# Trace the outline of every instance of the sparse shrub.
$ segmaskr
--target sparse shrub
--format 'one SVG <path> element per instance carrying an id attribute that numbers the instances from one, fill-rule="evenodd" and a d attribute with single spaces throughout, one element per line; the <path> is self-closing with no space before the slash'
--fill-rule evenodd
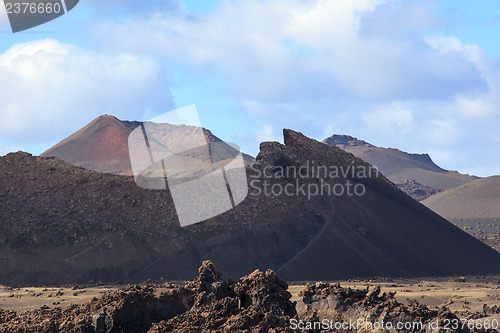
<path id="1" fill-rule="evenodd" d="M 366 237 L 367 236 L 367 232 L 366 228 L 362 227 L 361 227 L 356 230 L 362 235 Z"/>

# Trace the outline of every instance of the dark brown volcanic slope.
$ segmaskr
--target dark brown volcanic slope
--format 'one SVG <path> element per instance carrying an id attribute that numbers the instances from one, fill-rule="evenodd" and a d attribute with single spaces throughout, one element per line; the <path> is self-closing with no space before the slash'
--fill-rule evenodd
<path id="1" fill-rule="evenodd" d="M 10 154 L 0 159 L 0 257 L 2 261 L 0 284 L 38 284 L 98 281 L 109 282 L 119 281 L 126 282 L 143 281 L 148 278 L 172 280 L 193 278 L 192 267 L 208 257 L 230 277 L 237 277 L 257 269 L 274 269 L 287 280 L 326 280 L 376 276 L 426 276 L 487 273 L 500 273 L 500 254 L 451 224 L 424 206 L 405 195 L 383 176 L 368 178 L 349 175 L 321 180 L 309 171 L 300 179 L 275 173 L 281 169 L 304 166 L 310 161 L 326 166 L 341 168 L 370 168 L 367 163 L 340 149 L 319 143 L 291 130 L 284 130 L 285 146 L 275 142 L 262 143 L 258 163 L 246 169 L 253 185 L 250 195 L 234 209 L 210 220 L 184 228 L 179 226 L 170 194 L 166 191 L 145 190 L 136 186 L 132 178 L 95 172 L 73 166 L 54 158 L 34 157 L 24 153 Z M 365 185 L 366 193 L 362 196 L 316 196 L 309 198 L 303 194 L 270 196 L 256 193 L 255 181 L 267 181 L 276 186 L 319 186 L 321 182 L 345 185 L 347 181 Z"/>
<path id="2" fill-rule="evenodd" d="M 376 147 L 366 142 L 347 135 L 333 135 L 322 142 L 336 146 L 351 153 L 369 163 L 375 166 L 392 181 L 396 183 L 406 180 L 413 180 L 423 185 L 439 190 L 444 190 L 452 188 L 478 178 L 479 177 L 461 174 L 455 171 L 448 171 L 441 168 L 434 163 L 428 154 L 410 154 L 397 149 Z"/>
<path id="3" fill-rule="evenodd" d="M 56 157 L 69 163 L 74 165 L 83 167 L 94 171 L 125 175 L 132 175 L 128 146 L 128 137 L 132 131 L 143 123 L 135 121 L 122 121 L 113 116 L 105 115 L 97 118 L 81 129 L 41 154 L 44 157 Z M 208 142 L 222 142 L 219 138 L 214 135 L 208 130 L 204 129 L 205 136 Z M 254 160 L 251 156 L 244 154 L 245 161 L 250 162 Z"/>

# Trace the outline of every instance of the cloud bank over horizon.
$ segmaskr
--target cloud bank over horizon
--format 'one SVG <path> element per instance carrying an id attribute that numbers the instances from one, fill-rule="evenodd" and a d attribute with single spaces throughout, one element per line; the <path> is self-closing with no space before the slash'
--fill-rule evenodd
<path id="1" fill-rule="evenodd" d="M 69 44 L 54 39 L 14 45 L 0 55 L 0 72 L 3 83 L 9 81 L 9 87 L 3 88 L 0 112 L 5 137 L 13 144 L 28 132 L 33 136 L 59 118 L 61 127 L 70 120 L 78 128 L 86 124 L 84 116 L 109 113 L 122 118 L 144 120 L 145 114 L 155 115 L 202 100 L 203 105 L 197 109 L 206 114 L 203 124 L 224 139 L 238 143 L 246 153 L 256 154 L 259 141 L 281 138 L 281 128 L 292 128 L 319 140 L 336 133 L 352 135 L 377 145 L 415 152 L 427 152 L 442 167 L 480 175 L 500 174 L 500 148 L 497 128 L 500 123 L 499 59 L 487 55 L 481 45 L 465 41 L 447 32 L 454 19 L 441 14 L 439 1 L 343 0 L 336 1 L 320 0 L 213 1 L 209 11 L 193 12 L 182 3 L 155 1 L 140 5 L 128 0 L 104 4 L 94 1 L 82 4 L 90 29 Z M 59 101 L 48 98 L 53 90 L 65 98 Z M 29 53 L 36 43 L 44 44 L 40 51 Z M 79 47 L 79 39 L 85 40 L 86 47 Z M 48 76 L 48 82 L 39 78 Z"/>
<path id="2" fill-rule="evenodd" d="M 81 49 L 74 45 L 64 44 L 52 39 L 44 39 L 14 45 L 0 55 L 0 99 L 2 107 L 0 113 L 0 132 L 10 140 L 23 144 L 33 141 L 48 140 L 62 140 L 61 135 L 78 129 L 94 118 L 106 113 L 116 115 L 124 119 L 133 119 L 138 115 L 137 110 L 143 110 L 147 105 L 154 104 L 158 97 L 165 94 L 166 85 L 162 83 L 161 72 L 157 63 L 152 58 L 125 53 L 115 54 L 107 54 Z"/>

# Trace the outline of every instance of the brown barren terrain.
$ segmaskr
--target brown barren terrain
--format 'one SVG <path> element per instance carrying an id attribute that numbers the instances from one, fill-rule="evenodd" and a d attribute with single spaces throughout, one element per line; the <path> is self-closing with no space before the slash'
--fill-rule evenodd
<path id="1" fill-rule="evenodd" d="M 299 321 L 305 325 L 326 320 L 331 323 L 341 323 L 368 321 L 372 324 L 380 323 L 422 325 L 419 329 L 402 329 L 398 332 L 415 333 L 429 333 L 439 331 L 430 327 L 431 322 L 440 326 L 439 332 L 497 332 L 497 328 L 486 330 L 482 327 L 488 325 L 498 328 L 500 289 L 500 276 L 484 276 L 413 280 L 383 279 L 366 281 L 362 280 L 351 280 L 338 283 L 326 283 L 320 282 L 290 285 L 270 270 L 264 272 L 257 270 L 235 281 L 223 279 L 211 261 L 205 261 L 199 269 L 199 275 L 193 280 L 182 283 L 148 284 L 128 286 L 117 288 L 87 288 L 83 289 L 63 288 L 3 288 L 0 292 L 0 331 L 13 333 L 22 332 L 42 333 L 55 332 L 99 332 L 170 333 L 234 332 L 238 333 L 255 332 L 296 332 L 295 326 Z M 364 324 L 354 329 L 299 329 L 303 332 L 367 332 L 368 324 Z M 444 329 L 449 322 L 466 323 L 464 327 Z M 381 329 L 368 329 L 369 332 L 389 332 Z"/>
<path id="2" fill-rule="evenodd" d="M 421 202 L 437 213 L 451 222 L 497 250 L 500 251 L 500 176 L 493 176 L 472 181 L 434 195 Z"/>
<path id="3" fill-rule="evenodd" d="M 320 178 L 311 170 L 301 178 L 268 172 L 291 167 L 298 168 L 312 162 L 345 170 L 354 167 L 369 170 L 371 165 L 336 147 L 320 143 L 291 130 L 284 130 L 285 145 L 274 142 L 263 143 L 255 165 L 246 168 L 249 179 L 260 182 L 261 193 L 253 192 L 237 207 L 212 219 L 183 228 L 179 224 L 169 191 L 144 190 L 136 185 L 132 177 L 104 174 L 73 166 L 54 158 L 33 157 L 25 153 L 10 154 L 0 158 L 0 217 L 0 256 L 3 260 L 0 283 L 12 285 L 39 285 L 98 282 L 111 283 L 134 283 L 152 279 L 176 280 L 192 278 L 192 266 L 209 257 L 230 277 L 238 277 L 259 269 L 271 268 L 287 280 L 336 280 L 376 276 L 407 277 L 500 273 L 500 254 L 477 240 L 403 193 L 381 174 L 362 175 L 347 173 L 336 178 Z M 281 195 L 265 194 L 263 182 L 282 188 L 286 186 L 309 188 L 326 183 L 330 186 L 356 184 L 366 189 L 362 195 Z"/>

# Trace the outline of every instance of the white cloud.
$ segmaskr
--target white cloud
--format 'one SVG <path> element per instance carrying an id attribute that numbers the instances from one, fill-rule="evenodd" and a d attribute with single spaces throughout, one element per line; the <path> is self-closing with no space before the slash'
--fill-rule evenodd
<path id="1" fill-rule="evenodd" d="M 454 101 L 451 107 L 460 115 L 467 118 L 478 118 L 491 116 L 500 113 L 500 91 L 498 82 L 494 71 L 487 62 L 483 52 L 476 44 L 465 44 L 455 37 L 437 36 L 431 36 L 425 39 L 427 43 L 442 54 L 457 54 L 461 56 L 474 66 L 481 75 L 489 87 L 486 91 L 469 96 L 456 96 Z"/>
<path id="2" fill-rule="evenodd" d="M 428 122 L 427 128 L 425 132 L 426 133 L 424 139 L 429 143 L 431 143 L 435 146 L 444 146 L 453 144 L 457 140 L 458 134 L 457 126 L 457 122 L 448 119 L 446 120 L 432 120 Z M 444 153 L 439 153 L 442 155 Z"/>
<path id="3" fill-rule="evenodd" d="M 453 105 L 460 114 L 465 117 L 468 118 L 474 117 L 483 118 L 497 114 L 500 112 L 500 97 L 495 94 L 488 94 L 477 98 L 469 98 L 460 96 L 456 98 L 454 105 Z"/>
<path id="4" fill-rule="evenodd" d="M 158 97 L 166 93 L 165 81 L 161 76 L 161 70 L 153 59 L 128 53 L 114 54 L 103 54 L 85 50 L 69 44 L 63 44 L 51 39 L 47 39 L 14 45 L 0 56 L 0 128 L 1 138 L 20 141 L 62 139 L 66 135 L 78 129 L 87 122 L 102 114 L 112 114 L 124 119 L 138 119 L 142 117 L 145 106 L 160 102 Z"/>
<path id="5" fill-rule="evenodd" d="M 6 10 L 5 5 L 4 7 L 3 3 L 0 3 L 0 29 L 5 29 L 10 28 L 10 27 Z"/>
<path id="6" fill-rule="evenodd" d="M 437 99 L 448 98 L 455 94 L 487 89 L 487 83 L 474 65 L 472 51 L 468 58 L 457 52 L 443 52 L 427 43 L 414 32 L 420 29 L 435 25 L 435 19 L 425 19 L 430 13 L 424 2 L 398 6 L 399 1 L 379 0 L 333 1 L 325 0 L 307 1 L 292 0 L 284 2 L 279 0 L 264 1 L 224 1 L 211 13 L 204 15 L 194 15 L 178 10 L 158 12 L 149 17 L 121 22 L 107 22 L 96 25 L 96 34 L 108 43 L 114 41 L 109 47 L 141 50 L 165 55 L 178 61 L 203 70 L 210 70 L 225 78 L 229 92 L 237 98 L 276 102 L 294 99 L 339 96 L 350 98 L 384 99 L 423 98 Z M 378 16 L 387 17 L 386 12 L 377 10 L 385 7 L 393 8 L 390 17 L 406 17 L 405 21 L 399 20 L 400 24 L 407 24 L 400 34 L 386 34 L 384 29 L 374 29 L 371 33 L 366 33 L 366 26 L 379 27 Z M 399 30 L 399 26 L 392 26 L 392 30 Z"/>
<path id="7" fill-rule="evenodd" d="M 430 2 L 405 2 L 390 0 L 326 0 L 298 1 L 267 0 L 263 1 L 223 1 L 211 13 L 200 15 L 178 11 L 156 13 L 148 17 L 122 22 L 105 22 L 97 25 L 96 30 L 103 40 L 120 41 L 108 46 L 114 48 L 144 50 L 167 57 L 177 63 L 223 78 L 228 96 L 236 99 L 251 119 L 261 118 L 259 135 L 263 138 L 274 137 L 273 129 L 292 127 L 311 134 L 324 135 L 326 129 L 335 129 L 354 135 L 410 150 L 423 152 L 433 140 L 443 161 L 449 162 L 443 156 L 455 156 L 458 150 L 472 154 L 476 148 L 460 146 L 465 132 L 468 138 L 481 138 L 483 145 L 489 146 L 493 140 L 478 130 L 479 126 L 468 119 L 482 119 L 486 123 L 493 123 L 499 113 L 498 68 L 494 68 L 477 45 L 464 43 L 452 36 L 422 37 L 424 29 L 439 27 L 440 20 Z"/>
<path id="8" fill-rule="evenodd" d="M 24 147 L 20 146 L 13 146 L 11 145 L 5 146 L 1 144 L 0 145 L 0 156 L 3 156 L 11 152 L 24 151 Z"/>
<path id="9" fill-rule="evenodd" d="M 310 3 L 294 3 L 295 6 L 290 6 L 290 11 L 285 28 L 286 34 L 293 37 L 297 41 L 306 45 L 314 49 L 322 49 L 326 47 L 334 47 L 335 42 L 350 41 L 355 38 L 360 28 L 360 16 L 364 13 L 372 12 L 377 6 L 388 1 L 378 0 L 342 0 L 338 1 L 321 0 Z"/>
<path id="10" fill-rule="evenodd" d="M 156 0 L 140 6 L 141 14 L 134 13 L 136 2 L 129 0 L 114 0 L 104 5 L 96 0 L 89 0 L 80 6 L 98 6 L 106 11 L 93 11 L 91 24 L 102 54 L 63 44 L 45 45 L 43 50 L 27 55 L 35 45 L 23 45 L 21 55 L 13 51 L 0 57 L 6 63 L 27 63 L 32 67 L 0 65 L 0 96 L 12 111 L 21 104 L 20 116 L 0 110 L 1 121 L 11 118 L 8 133 L 21 133 L 23 128 L 38 131 L 35 123 L 43 125 L 46 116 L 56 123 L 59 115 L 63 119 L 83 117 L 84 113 L 113 113 L 115 109 L 135 119 L 149 99 L 169 91 L 165 83 L 160 79 L 159 58 L 181 74 L 183 83 L 196 80 L 195 88 L 211 85 L 199 79 L 213 78 L 226 96 L 247 119 L 250 132 L 242 134 L 245 145 L 249 141 L 281 139 L 281 127 L 294 128 L 320 140 L 336 131 L 387 146 L 393 146 L 413 152 L 425 152 L 432 147 L 447 164 L 442 166 L 457 169 L 457 160 L 471 170 L 478 164 L 500 165 L 498 143 L 493 136 L 500 121 L 498 83 L 500 70 L 483 53 L 478 45 L 464 43 L 454 36 L 421 37 L 431 28 L 439 28 L 441 23 L 431 2 L 387 0 L 300 0 L 222 1 L 206 14 L 188 12 L 181 6 Z M 61 101 L 42 98 L 56 89 L 58 96 L 68 96 Z M 131 68 L 137 80 L 123 74 L 122 67 Z M 187 100 L 186 91 L 196 94 L 196 89 L 182 91 L 182 100 Z M 451 158 L 468 154 L 474 158 L 460 160 Z M 48 110 L 45 115 L 35 112 L 42 105 Z M 24 98 L 24 90 L 9 87 L 27 87 L 29 98 Z M 216 108 L 221 97 L 217 95 L 212 102 Z M 148 55 L 153 58 L 135 55 L 131 52 Z M 468 142 L 481 142 L 477 147 Z"/>
<path id="11" fill-rule="evenodd" d="M 442 167 L 448 165 L 456 165 L 457 161 L 464 162 L 464 156 L 460 153 L 452 152 L 446 149 L 442 149 L 436 148 L 430 145 L 426 151 L 430 155 L 432 159 L 437 165 Z"/>
<path id="12" fill-rule="evenodd" d="M 258 141 L 258 142 L 271 141 L 283 142 L 283 138 L 282 138 L 281 132 L 280 135 L 276 134 L 271 124 L 264 124 L 261 129 L 256 132 L 256 137 Z"/>
<path id="13" fill-rule="evenodd" d="M 421 27 L 435 27 L 439 25 L 440 19 L 434 13 L 435 7 L 431 2 L 397 1 L 385 1 L 379 5 L 370 13 L 361 17 L 361 34 L 365 36 L 403 36 L 414 33 L 418 34 Z"/>
<path id="14" fill-rule="evenodd" d="M 384 133 L 384 135 L 389 135 L 393 137 L 408 133 L 411 131 L 413 122 L 413 112 L 407 107 L 399 103 L 393 103 L 390 107 L 381 109 L 364 114 L 362 118 L 365 125 L 370 131 Z"/>
<path id="15" fill-rule="evenodd" d="M 483 58 L 483 53 L 481 49 L 476 45 L 472 44 L 463 44 L 457 37 L 447 36 L 434 35 L 426 38 L 425 37 L 425 41 L 432 47 L 442 53 L 447 53 L 454 52 L 458 53 L 462 55 L 473 64 L 480 69 L 485 69 L 485 64 Z"/>

